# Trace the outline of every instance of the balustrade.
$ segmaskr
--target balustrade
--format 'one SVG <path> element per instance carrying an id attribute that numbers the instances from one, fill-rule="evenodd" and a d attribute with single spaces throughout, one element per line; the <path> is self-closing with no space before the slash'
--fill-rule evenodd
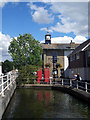
<path id="1" fill-rule="evenodd" d="M 0 96 L 4 97 L 5 95 L 5 90 L 9 90 L 10 88 L 11 86 L 12 88 L 12 85 L 15 81 L 18 76 L 18 71 L 16 70 L 14 70 L 9 72 L 5 75 L 1 75 L 0 78 Z"/>

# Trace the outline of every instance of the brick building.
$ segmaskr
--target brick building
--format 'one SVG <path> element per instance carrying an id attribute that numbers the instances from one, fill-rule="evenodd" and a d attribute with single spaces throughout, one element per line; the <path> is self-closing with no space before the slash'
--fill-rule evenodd
<path id="1" fill-rule="evenodd" d="M 90 39 L 88 40 L 87 40 L 83 43 L 78 46 L 68 57 L 69 59 L 69 77 L 72 78 L 73 76 L 73 74 L 75 74 L 79 73 L 83 80 L 90 80 L 90 73 L 89 75 L 90 71 Z"/>
<path id="2" fill-rule="evenodd" d="M 50 74 L 51 78 L 53 75 L 53 71 L 56 71 L 57 75 L 57 77 L 63 76 L 64 77 L 69 77 L 68 70 L 68 58 L 67 56 L 80 44 L 75 44 L 75 43 L 71 41 L 70 43 L 66 43 L 64 44 L 60 43 L 56 44 L 58 43 L 52 43 L 51 40 L 51 35 L 49 33 L 48 31 L 47 34 L 45 36 L 45 43 L 41 43 L 43 50 L 42 61 L 43 59 L 43 67 L 45 68 L 48 63 L 50 66 Z"/>

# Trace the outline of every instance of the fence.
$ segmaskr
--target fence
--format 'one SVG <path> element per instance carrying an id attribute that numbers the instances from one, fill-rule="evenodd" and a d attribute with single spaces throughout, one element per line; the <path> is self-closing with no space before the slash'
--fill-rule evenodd
<path id="1" fill-rule="evenodd" d="M 73 81 L 72 79 L 60 79 L 62 80 L 55 82 L 57 81 L 52 82 L 52 84 L 60 85 L 64 86 L 68 86 L 72 87 L 83 90 L 87 92 L 90 92 L 90 83 L 82 81 L 78 81 L 78 80 Z"/>
<path id="2" fill-rule="evenodd" d="M 72 87 L 83 90 L 87 92 L 90 92 L 90 83 L 82 81 L 75 80 L 75 81 L 71 79 L 63 79 L 59 78 L 59 79 L 54 78 L 50 78 L 49 81 L 50 82 L 45 82 L 44 77 L 40 82 L 39 84 L 52 84 L 57 85 L 68 86 Z M 33 83 L 37 83 L 36 80 L 34 80 L 35 82 Z"/>
<path id="3" fill-rule="evenodd" d="M 58 78 L 59 79 L 55 78 L 51 78 L 50 77 L 49 82 L 44 82 L 46 81 L 44 80 L 49 78 L 44 78 L 46 79 L 42 78 L 39 83 L 36 81 L 38 80 L 34 78 L 30 79 L 28 78 L 29 81 L 27 82 L 26 78 L 22 78 L 22 83 L 26 84 L 37 84 L 38 83 L 39 84 L 47 84 L 54 85 L 52 84 L 57 85 L 68 86 L 83 90 L 87 92 L 90 92 L 90 83 L 82 81 L 77 81 L 79 80 L 75 81 L 77 80 L 68 79 Z M 0 95 L 2 95 L 3 97 L 5 89 L 9 89 L 8 85 L 9 87 L 14 81 L 15 83 L 15 80 L 18 74 L 18 72 L 16 72 L 14 76 L 12 73 L 8 73 L 7 75 L 3 76 L 0 77 L 0 78 L 2 82 L 2 83 L 0 86 L 1 88 Z M 4 79 L 6 76 L 7 80 L 5 81 Z M 30 82 L 31 79 L 32 82 Z M 6 83 L 6 88 L 5 86 Z M 25 83 L 24 82 L 25 80 Z"/>
<path id="4" fill-rule="evenodd" d="M 1 75 L 0 78 L 0 96 L 2 96 L 2 98 L 5 94 L 6 90 L 7 90 L 11 89 L 9 88 L 13 86 L 12 85 L 15 81 L 15 80 L 18 76 L 18 70 L 13 70 L 9 72 L 5 75 Z"/>

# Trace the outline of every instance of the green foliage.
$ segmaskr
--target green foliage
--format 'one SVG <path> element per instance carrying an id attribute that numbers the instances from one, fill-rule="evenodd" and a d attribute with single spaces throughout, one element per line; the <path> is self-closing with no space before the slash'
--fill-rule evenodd
<path id="1" fill-rule="evenodd" d="M 26 83 L 30 84 L 28 83 L 34 83 L 34 81 L 36 78 L 37 76 L 33 73 L 37 71 L 38 67 L 34 65 L 27 65 L 25 66 L 21 66 L 19 70 L 19 76 L 17 80 L 17 83 L 20 84 L 28 84 Z"/>
<path id="2" fill-rule="evenodd" d="M 5 73 L 10 71 L 13 70 L 13 62 L 12 62 L 8 60 L 4 60 L 6 61 L 2 62 L 2 72 Z"/>
<path id="3" fill-rule="evenodd" d="M 41 66 L 42 64 L 41 56 L 42 52 L 42 48 L 39 41 L 35 40 L 31 34 L 29 33 L 30 34 L 26 34 L 22 35 L 20 33 L 18 38 L 17 36 L 17 39 L 13 38 L 13 39 L 10 43 L 9 49 L 8 50 L 10 54 L 12 57 L 14 64 L 14 65 L 16 68 L 20 68 L 22 66 L 28 65 L 32 65 Z"/>

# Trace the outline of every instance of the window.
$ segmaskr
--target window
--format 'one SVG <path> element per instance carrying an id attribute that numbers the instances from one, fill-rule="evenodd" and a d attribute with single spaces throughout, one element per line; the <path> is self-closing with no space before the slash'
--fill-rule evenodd
<path id="1" fill-rule="evenodd" d="M 90 57 L 90 49 L 88 52 L 88 57 Z"/>
<path id="2" fill-rule="evenodd" d="M 78 52 L 76 55 L 76 59 L 79 59 L 80 57 Z"/>
<path id="3" fill-rule="evenodd" d="M 73 55 L 70 57 L 70 61 L 74 61 L 75 59 L 75 55 Z"/>
<path id="4" fill-rule="evenodd" d="M 55 51 L 51 53 L 53 54 L 52 55 L 56 57 L 57 56 L 57 52 Z"/>
<path id="5" fill-rule="evenodd" d="M 73 55 L 72 58 L 73 62 L 75 59 L 75 55 Z"/>
<path id="6" fill-rule="evenodd" d="M 55 52 L 52 52 L 53 59 L 53 63 L 56 63 L 57 61 L 57 52 L 53 51 Z"/>
<path id="7" fill-rule="evenodd" d="M 72 56 L 70 56 L 70 61 L 72 61 Z"/>

